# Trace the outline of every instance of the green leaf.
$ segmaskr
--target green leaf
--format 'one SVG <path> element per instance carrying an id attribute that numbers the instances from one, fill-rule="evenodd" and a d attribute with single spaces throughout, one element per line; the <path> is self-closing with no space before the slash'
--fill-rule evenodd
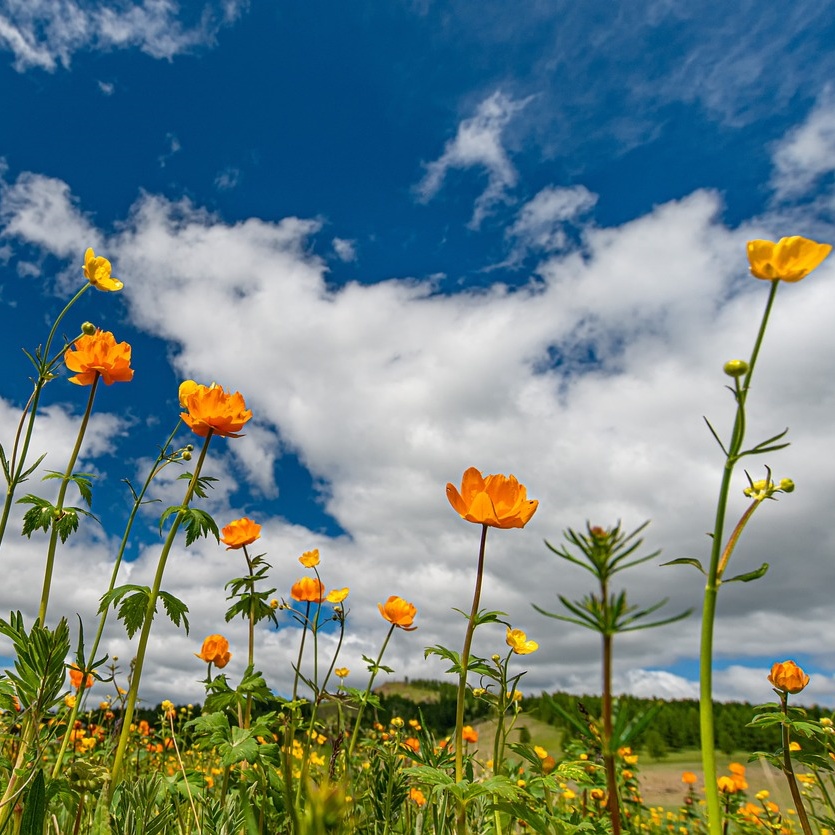
<path id="1" fill-rule="evenodd" d="M 186 546 L 190 545 L 197 539 L 202 536 L 214 535 L 216 541 L 219 541 L 220 535 L 217 525 L 209 514 L 202 510 L 190 507 L 182 510 L 182 522 L 186 531 Z"/>
<path id="2" fill-rule="evenodd" d="M 110 605 L 115 605 L 121 601 L 117 617 L 124 622 L 126 630 L 130 638 L 142 627 L 151 593 L 150 587 L 127 584 L 116 588 L 105 594 L 101 599 L 99 614 L 104 613 Z"/>
<path id="3" fill-rule="evenodd" d="M 661 564 L 662 567 L 676 565 L 690 565 L 698 569 L 702 574 L 706 576 L 706 573 L 700 561 L 695 558 L 688 558 L 678 558 Z"/>
<path id="4" fill-rule="evenodd" d="M 32 533 L 37 529 L 41 529 L 45 532 L 49 530 L 56 513 L 56 509 L 51 503 L 44 499 L 29 494 L 18 499 L 16 503 L 21 504 L 29 504 L 34 505 L 24 513 L 23 521 L 22 534 L 30 538 Z"/>
<path id="5" fill-rule="evenodd" d="M 769 567 L 769 563 L 763 563 L 758 569 L 726 579 L 722 579 L 722 583 L 727 583 L 737 581 L 746 583 L 760 578 L 765 575 Z"/>
<path id="6" fill-rule="evenodd" d="M 39 767 L 33 780 L 25 801 L 20 830 L 20 835 L 42 835 L 44 828 L 44 823 L 46 815 L 45 781 L 43 771 Z"/>
<path id="7" fill-rule="evenodd" d="M 189 622 L 186 614 L 189 610 L 186 604 L 168 592 L 160 591 L 158 597 L 162 600 L 163 606 L 170 620 L 178 627 L 179 627 L 182 620 L 187 636 L 189 632 Z"/>
<path id="8" fill-rule="evenodd" d="M 200 498 L 206 498 L 208 494 L 206 489 L 213 489 L 213 482 L 215 482 L 219 479 L 209 476 L 201 476 L 196 480 L 194 487 L 194 493 Z M 186 472 L 177 477 L 180 480 L 190 480 L 194 477 L 192 473 Z"/>

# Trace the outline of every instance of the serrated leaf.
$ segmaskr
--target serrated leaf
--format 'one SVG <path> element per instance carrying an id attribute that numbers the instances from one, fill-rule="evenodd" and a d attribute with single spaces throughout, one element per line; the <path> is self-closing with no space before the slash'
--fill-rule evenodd
<path id="1" fill-rule="evenodd" d="M 123 598 L 119 606 L 117 616 L 124 624 L 128 637 L 132 639 L 143 626 L 150 597 L 150 589 L 143 588 Z"/>
<path id="2" fill-rule="evenodd" d="M 158 595 L 169 618 L 175 625 L 179 627 L 182 620 L 187 636 L 189 632 L 189 622 L 186 614 L 189 610 L 187 605 L 169 592 L 160 591 Z"/>
<path id="3" fill-rule="evenodd" d="M 203 510 L 189 507 L 182 510 L 182 520 L 186 533 L 186 538 L 185 542 L 186 546 L 190 545 L 197 539 L 202 536 L 207 536 L 211 533 L 219 542 L 220 534 L 219 529 L 211 516 Z"/>
<path id="4" fill-rule="evenodd" d="M 23 519 L 22 534 L 30 538 L 32 533 L 36 530 L 41 529 L 45 532 L 48 531 L 54 518 L 55 508 L 50 502 L 30 494 L 23 497 L 17 500 L 17 504 L 29 504 L 33 505 L 30 509 L 25 512 Z"/>

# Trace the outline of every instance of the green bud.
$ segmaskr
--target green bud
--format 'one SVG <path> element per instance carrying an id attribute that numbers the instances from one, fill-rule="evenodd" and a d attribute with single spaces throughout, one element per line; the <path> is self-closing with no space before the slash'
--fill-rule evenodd
<path id="1" fill-rule="evenodd" d="M 91 335 L 95 334 L 97 329 L 95 325 L 89 321 L 85 321 L 81 326 L 81 330 L 83 334 L 87 335 Z"/>
<path id="2" fill-rule="evenodd" d="M 192 456 L 191 452 L 187 449 L 185 450 L 184 450 L 181 456 L 182 460 L 186 461 L 190 461 L 192 457 Z"/>
<path id="3" fill-rule="evenodd" d="M 734 359 L 729 361 L 724 364 L 723 369 L 724 373 L 729 376 L 735 378 L 741 377 L 747 373 L 749 368 L 748 363 L 743 360 Z"/>
<path id="4" fill-rule="evenodd" d="M 786 493 L 794 492 L 795 486 L 793 479 L 785 478 L 780 481 L 779 485 L 779 489 Z"/>
<path id="5" fill-rule="evenodd" d="M 194 445 L 192 444 L 188 444 L 185 448 L 188 452 L 192 452 L 194 449 Z"/>

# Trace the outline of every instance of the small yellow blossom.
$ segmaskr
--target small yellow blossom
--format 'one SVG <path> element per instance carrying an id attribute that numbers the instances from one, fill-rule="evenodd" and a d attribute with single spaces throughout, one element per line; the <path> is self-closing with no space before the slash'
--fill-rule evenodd
<path id="1" fill-rule="evenodd" d="M 320 558 L 318 549 L 313 549 L 313 550 L 305 552 L 299 557 L 299 561 L 304 567 L 311 568 L 319 565 Z"/>

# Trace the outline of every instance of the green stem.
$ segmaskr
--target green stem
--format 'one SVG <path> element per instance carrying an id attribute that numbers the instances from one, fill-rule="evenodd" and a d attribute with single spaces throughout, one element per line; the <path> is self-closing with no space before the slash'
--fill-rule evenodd
<path id="1" fill-rule="evenodd" d="M 64 354 L 63 349 L 53 360 L 41 359 L 33 392 L 22 414 L 9 463 L 9 472 L 11 479 L 8 484 L 0 525 L 0 543 L 2 543 L 17 485 L 21 482 L 24 467 L 28 452 L 42 389 L 52 377 L 51 370 Z M 92 285 L 88 282 L 77 292 L 60 313 L 53 324 L 40 357 L 47 358 L 59 324 L 70 309 Z M 22 429 L 27 411 L 29 416 L 22 448 L 19 444 Z"/>
<path id="2" fill-rule="evenodd" d="M 175 428 L 168 438 L 150 471 L 139 493 L 135 494 L 135 498 L 119 547 L 106 594 L 114 589 L 129 537 L 134 521 L 152 481 L 167 464 L 174 460 L 166 453 L 182 423 L 180 419 Z M 90 665 L 94 664 L 110 608 L 106 607 L 101 613 L 98 628 L 87 660 Z M 69 731 L 64 736 L 52 773 L 52 779 L 56 779 L 61 771 L 69 740 Z M 67 724 L 68 730 L 73 727 L 82 703 L 80 692 L 71 711 Z M 88 672 L 86 664 L 83 674 Z"/>
<path id="3" fill-rule="evenodd" d="M 730 551 L 723 548 L 725 518 L 732 474 L 744 441 L 746 422 L 745 408 L 750 385 L 779 283 L 776 279 L 772 284 L 743 382 L 736 389 L 737 409 L 719 491 L 711 548 L 711 560 L 704 594 L 702 620 L 700 654 L 700 728 L 702 760 L 710 835 L 722 835 L 723 829 L 722 820 L 723 816 L 717 781 L 712 684 L 713 640 L 717 598 L 721 577 L 730 556 Z"/>
<path id="4" fill-rule="evenodd" d="M 369 697 L 383 656 L 395 628 L 395 624 L 392 624 L 384 641 L 377 659 L 372 669 L 370 678 L 359 708 L 355 722 L 354 728 L 347 752 L 346 759 L 349 765 L 357 740 L 364 711 Z"/>
<path id="5" fill-rule="evenodd" d="M 608 799 L 607 805 L 612 825 L 612 835 L 620 835 L 621 829 L 621 815 L 615 768 L 615 753 L 613 749 L 612 696 L 612 648 L 613 636 L 605 631 L 602 636 L 603 648 L 602 654 L 603 668 L 602 718 L 604 767 L 606 775 Z M 602 583 L 604 608 L 609 606 L 606 583 Z"/>
<path id="6" fill-rule="evenodd" d="M 176 515 L 161 552 L 153 585 L 150 593 L 143 623 L 128 696 L 122 720 L 122 726 L 116 753 L 111 771 L 110 791 L 113 791 L 118 783 L 127 744 L 131 733 L 130 728 L 133 719 L 144 660 L 166 562 L 186 509 L 191 501 L 208 449 L 214 430 L 209 429 L 193 474 L 188 486 L 181 509 Z"/>
<path id="7" fill-rule="evenodd" d="M 475 588 L 470 615 L 468 619 L 464 643 L 460 660 L 460 667 L 458 688 L 456 704 L 456 720 L 454 746 L 455 754 L 455 779 L 457 783 L 463 781 L 463 732 L 464 712 L 470 652 L 479 608 L 484 569 L 486 542 L 488 526 L 484 523 L 481 535 Z M 466 805 L 461 801 L 458 812 L 457 829 L 458 835 L 466 835 Z"/>
<path id="8" fill-rule="evenodd" d="M 255 609 L 255 581 L 252 579 L 247 582 L 247 587 L 250 599 L 249 619 L 248 628 L 248 659 L 247 668 L 254 670 L 254 636 L 255 618 L 256 614 Z M 250 728 L 251 720 L 252 693 L 248 693 L 246 699 L 244 713 L 243 727 L 246 729 Z M 253 567 L 245 545 L 243 551 L 247 564 L 249 577 L 253 577 Z"/>
<path id="9" fill-rule="evenodd" d="M 782 769 L 786 778 L 796 809 L 801 826 L 805 835 L 812 835 L 812 831 L 808 817 L 794 773 L 790 753 L 790 736 L 789 727 L 786 720 L 782 726 L 783 765 Z M 785 691 L 780 694 L 782 712 L 788 721 L 788 695 Z"/>
<path id="10" fill-rule="evenodd" d="M 82 419 L 74 448 L 61 483 L 55 506 L 55 517 L 53 521 L 46 562 L 41 599 L 38 617 L 40 624 L 44 625 L 45 621 L 59 533 L 58 528 L 58 522 L 63 512 L 64 502 L 68 486 L 70 482 L 92 411 L 95 395 L 101 374 L 96 372 L 91 387 L 85 412 Z"/>

